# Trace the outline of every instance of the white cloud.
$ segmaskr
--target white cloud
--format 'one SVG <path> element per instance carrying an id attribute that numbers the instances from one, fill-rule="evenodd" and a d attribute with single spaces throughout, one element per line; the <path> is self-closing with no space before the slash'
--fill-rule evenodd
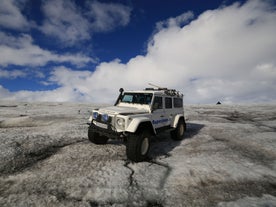
<path id="1" fill-rule="evenodd" d="M 180 18 L 171 18 L 161 24 L 157 33 L 150 40 L 146 56 L 136 56 L 124 65 L 118 60 L 102 63 L 98 65 L 95 72 L 85 71 L 76 71 L 64 67 L 54 68 L 49 81 L 61 85 L 54 91 L 46 91 L 42 98 L 55 102 L 57 94 L 64 101 L 79 101 L 110 102 L 114 101 L 118 93 L 118 88 L 123 87 L 129 89 L 140 89 L 146 87 L 148 82 L 167 87 L 176 88 L 184 92 L 186 103 L 215 103 L 219 100 L 224 103 L 239 102 L 276 102 L 276 79 L 275 75 L 276 65 L 275 59 L 276 55 L 276 12 L 272 10 L 269 1 L 252 0 L 242 5 L 237 4 L 205 12 L 185 26 L 180 22 Z M 41 92 L 38 97 L 37 92 L 19 92 L 8 94 L 13 98 L 18 99 L 23 98 L 35 100 L 40 100 Z M 184 22 L 188 18 L 183 18 Z"/>
<path id="2" fill-rule="evenodd" d="M 131 8 L 122 4 L 116 3 L 101 3 L 97 1 L 87 1 L 82 8 L 76 4 L 73 0 L 47 0 L 43 1 L 41 9 L 45 17 L 41 26 L 37 25 L 34 21 L 29 20 L 22 14 L 21 10 L 24 6 L 25 0 L 2 0 L 0 10 L 0 27 L 22 31 L 30 30 L 30 28 L 37 29 L 49 36 L 54 37 L 64 43 L 64 47 L 73 45 L 81 41 L 90 39 L 94 33 L 103 32 L 107 32 L 121 26 L 125 26 L 129 23 L 130 19 Z"/>
<path id="3" fill-rule="evenodd" d="M 30 25 L 28 21 L 22 14 L 19 7 L 19 1 L 11 0 L 1 0 L 0 13 L 0 26 L 7 28 L 19 30 L 24 30 L 28 29 Z"/>
<path id="4" fill-rule="evenodd" d="M 29 101 L 27 102 L 37 101 L 46 102 L 51 101 L 64 102 L 72 100 L 76 101 L 77 100 L 82 100 L 82 95 L 77 93 L 72 88 L 64 87 L 53 90 L 45 91 L 37 91 L 35 92 L 23 90 L 15 93 L 11 92 L 4 88 L 0 84 L 0 88 L 1 100 L 12 101 L 16 101 L 20 100 L 21 101 Z"/>
<path id="5" fill-rule="evenodd" d="M 73 64 L 77 66 L 81 66 L 89 62 L 93 62 L 95 61 L 91 58 L 81 54 L 64 54 L 62 55 L 54 53 L 48 50 L 43 49 L 33 43 L 33 39 L 30 35 L 24 34 L 18 37 L 16 37 L 0 32 L 0 65 L 5 66 L 9 65 L 32 66 L 42 66 L 50 62 L 61 63 L 67 62 Z"/>
<path id="6" fill-rule="evenodd" d="M 21 77 L 26 77 L 27 73 L 23 71 L 19 70 L 4 70 L 0 69 L 0 78 L 9 79 L 13 79 Z"/>
<path id="7" fill-rule="evenodd" d="M 186 23 L 194 17 L 194 16 L 193 12 L 189 11 L 189 12 L 184 13 L 176 17 L 172 17 L 164 21 L 157 22 L 156 25 L 157 30 L 159 31 L 166 28 L 177 27 L 181 27 L 183 23 L 184 24 Z"/>
<path id="8" fill-rule="evenodd" d="M 9 98 L 9 96 L 11 93 L 1 85 L 0 86 L 0 94 L 1 100 L 7 100 L 5 99 Z M 20 100 L 17 98 L 13 99 L 16 100 Z M 13 96 L 16 96 L 16 94 L 13 94 Z"/>
<path id="9" fill-rule="evenodd" d="M 71 45 L 78 41 L 90 39 L 89 24 L 88 20 L 83 17 L 81 12 L 72 1 L 66 0 L 49 0 L 44 3 L 42 9 L 46 17 L 42 26 L 41 31 L 48 35 L 56 37 L 68 44 Z"/>
<path id="10" fill-rule="evenodd" d="M 121 5 L 123 4 L 109 3 L 101 3 L 97 1 L 93 1 L 88 3 L 90 10 L 88 13 L 89 17 L 93 19 L 94 20 L 91 26 L 94 32 L 104 32 L 112 30 L 116 27 L 121 26 L 125 26 L 129 23 L 130 19 L 131 8 L 127 6 Z"/>
<path id="11" fill-rule="evenodd" d="M 26 69 L 26 68 L 24 69 L 10 69 L 6 70 L 4 69 L 0 69 L 0 79 L 9 79 L 26 78 L 35 78 L 42 79 L 46 77 L 47 76 L 43 73 L 43 69 L 42 71 L 37 68 L 36 69 L 32 68 Z"/>
<path id="12" fill-rule="evenodd" d="M 90 39 L 93 34 L 97 32 L 104 32 L 109 31 L 119 26 L 123 26 L 127 25 L 130 19 L 130 8 L 121 4 L 105 3 L 100 3 L 96 1 L 91 2 L 87 2 L 86 6 L 87 8 L 81 10 L 73 1 L 67 0 L 47 0 L 44 4 L 42 9 L 46 18 L 45 19 L 43 24 L 40 28 L 42 32 L 46 34 L 57 38 L 66 44 L 65 46 L 70 46 L 80 41 Z"/>

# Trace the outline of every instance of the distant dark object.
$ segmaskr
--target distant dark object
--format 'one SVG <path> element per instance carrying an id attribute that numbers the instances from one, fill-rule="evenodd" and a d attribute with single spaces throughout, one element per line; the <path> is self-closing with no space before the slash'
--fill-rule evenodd
<path id="1" fill-rule="evenodd" d="M 0 107 L 17 107 L 17 105 L 0 105 Z"/>
<path id="2" fill-rule="evenodd" d="M 219 100 L 216 104 L 216 105 L 220 105 L 221 103 Z"/>

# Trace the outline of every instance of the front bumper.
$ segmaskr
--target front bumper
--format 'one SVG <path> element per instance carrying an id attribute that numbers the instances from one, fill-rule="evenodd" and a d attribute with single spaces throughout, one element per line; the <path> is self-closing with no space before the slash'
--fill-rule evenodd
<path id="1" fill-rule="evenodd" d="M 111 139 L 118 139 L 124 137 L 124 136 L 122 132 L 117 132 L 112 129 L 112 125 L 110 124 L 108 124 L 100 125 L 104 123 L 98 123 L 100 122 L 93 123 L 93 121 L 89 124 L 89 128 L 88 130 L 99 134 L 101 136 L 105 136 Z"/>

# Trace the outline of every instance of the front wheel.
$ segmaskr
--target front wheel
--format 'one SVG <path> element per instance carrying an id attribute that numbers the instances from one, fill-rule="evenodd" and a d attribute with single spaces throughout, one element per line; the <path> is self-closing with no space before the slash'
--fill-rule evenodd
<path id="1" fill-rule="evenodd" d="M 100 145 L 98 144 L 101 144 L 102 145 L 107 143 L 108 139 L 108 137 L 102 136 L 101 136 L 97 133 L 93 131 L 93 130 L 89 128 L 88 133 L 88 138 L 92 143 Z"/>
<path id="2" fill-rule="evenodd" d="M 135 134 L 129 136 L 127 141 L 126 148 L 126 152 L 128 159 L 129 159 L 135 162 L 139 162 L 144 161 L 147 157 L 149 151 L 150 145 L 150 134 L 147 130 L 143 130 L 139 133 Z"/>
<path id="3" fill-rule="evenodd" d="M 183 139 L 186 128 L 186 124 L 185 123 L 181 118 L 178 122 L 177 126 L 175 130 L 171 131 L 171 138 L 174 140 L 181 140 Z"/>

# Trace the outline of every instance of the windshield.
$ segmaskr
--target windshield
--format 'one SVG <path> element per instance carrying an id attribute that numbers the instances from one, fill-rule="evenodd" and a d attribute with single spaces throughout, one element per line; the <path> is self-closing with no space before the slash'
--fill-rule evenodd
<path id="1" fill-rule="evenodd" d="M 122 96 L 121 102 L 126 103 L 143 104 L 150 104 L 152 99 L 152 94 L 150 93 L 124 93 L 123 98 Z"/>

